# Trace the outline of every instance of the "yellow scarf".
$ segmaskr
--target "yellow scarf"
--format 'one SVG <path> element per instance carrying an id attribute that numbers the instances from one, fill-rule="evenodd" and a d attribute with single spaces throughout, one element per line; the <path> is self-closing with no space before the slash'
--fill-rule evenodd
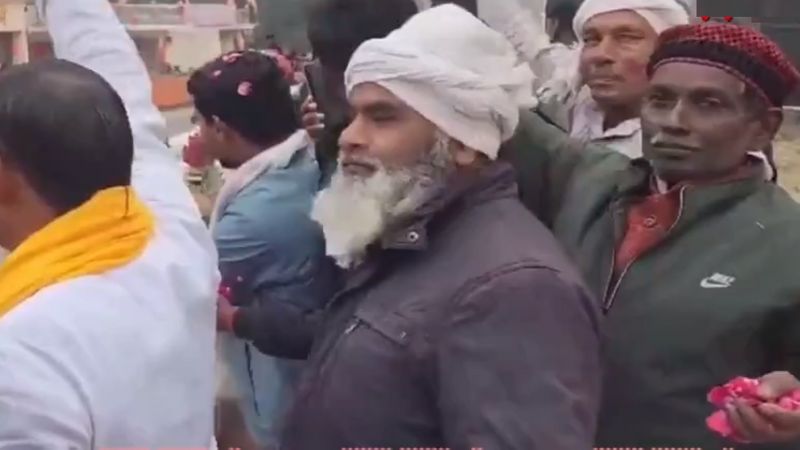
<path id="1" fill-rule="evenodd" d="M 143 253 L 155 230 L 155 221 L 149 209 L 129 187 L 114 187 L 99 192 L 81 206 L 59 217 L 29 237 L 11 253 L 0 269 L 0 318 L 8 312 L 42 289 L 61 282 L 83 276 L 99 274 L 126 265 Z"/>

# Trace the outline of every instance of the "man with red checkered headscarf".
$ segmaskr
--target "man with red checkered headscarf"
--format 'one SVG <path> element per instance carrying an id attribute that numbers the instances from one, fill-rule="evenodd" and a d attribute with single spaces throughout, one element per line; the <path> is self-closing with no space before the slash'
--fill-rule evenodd
<path id="1" fill-rule="evenodd" d="M 581 268 L 589 284 L 602 301 L 606 312 L 604 394 L 598 428 L 596 447 L 721 449 L 735 445 L 706 428 L 706 419 L 715 409 L 705 398 L 708 390 L 737 376 L 756 376 L 776 370 L 800 371 L 800 283 L 796 263 L 800 258 L 800 208 L 782 188 L 763 179 L 764 161 L 749 154 L 770 144 L 781 124 L 783 103 L 800 79 L 799 73 L 774 42 L 752 29 L 725 23 L 705 23 L 671 28 L 662 33 L 648 65 L 649 85 L 641 108 L 643 158 L 631 160 L 615 152 L 574 141 L 535 113 L 523 116 L 514 147 L 526 149 L 508 156 L 518 169 L 524 201 L 544 219 Z M 525 187 L 543 173 L 547 183 L 544 191 Z M 787 448 L 774 444 L 756 448 L 774 450 Z M 736 444 L 738 449 L 755 448 Z"/>

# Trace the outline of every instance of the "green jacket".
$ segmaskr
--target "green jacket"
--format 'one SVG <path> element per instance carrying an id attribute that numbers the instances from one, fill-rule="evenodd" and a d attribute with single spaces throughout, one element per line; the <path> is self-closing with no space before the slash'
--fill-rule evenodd
<path id="1" fill-rule="evenodd" d="M 781 187 L 764 181 L 759 173 L 746 180 L 711 186 L 684 188 L 679 219 L 666 240 L 634 262 L 614 286 L 609 286 L 615 249 L 625 231 L 626 205 L 633 199 L 649 192 L 651 169 L 645 160 L 631 160 L 608 149 L 571 142 L 563 131 L 545 122 L 539 114 L 524 112 L 517 135 L 503 149 L 501 155 L 517 167 L 522 201 L 548 224 L 582 270 L 588 284 L 606 306 L 604 395 L 596 445 L 600 447 L 698 447 L 708 450 L 734 446 L 738 449 L 800 449 L 800 445 L 744 446 L 722 441 L 706 429 L 705 420 L 714 410 L 705 400 L 709 389 L 739 375 L 755 377 L 774 370 L 800 371 L 800 208 Z"/>

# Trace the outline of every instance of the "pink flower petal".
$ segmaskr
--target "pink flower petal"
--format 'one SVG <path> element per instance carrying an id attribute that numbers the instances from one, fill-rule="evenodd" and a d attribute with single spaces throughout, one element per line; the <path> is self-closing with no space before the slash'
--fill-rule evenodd
<path id="1" fill-rule="evenodd" d="M 759 380 L 742 377 L 737 377 L 724 385 L 712 388 L 708 394 L 708 401 L 719 408 L 723 408 L 731 401 L 738 400 L 752 406 L 766 403 L 765 399 L 758 395 Z M 706 423 L 709 429 L 723 437 L 738 442 L 746 443 L 748 442 L 736 434 L 725 411 L 720 409 L 707 418 Z M 774 403 L 778 406 L 791 411 L 800 411 L 800 390 L 783 396 Z"/>
<path id="2" fill-rule="evenodd" d="M 234 62 L 239 59 L 242 55 L 241 53 L 235 53 L 237 52 L 233 53 L 230 53 L 222 56 L 222 61 L 227 64 L 230 64 Z"/>
<path id="3" fill-rule="evenodd" d="M 732 398 L 728 391 L 725 387 L 718 386 L 711 389 L 708 394 L 707 398 L 710 403 L 720 408 L 724 407 Z"/>
<path id="4" fill-rule="evenodd" d="M 212 75 L 213 78 L 217 78 L 221 75 L 222 71 L 221 70 L 217 70 L 213 72 Z"/>
<path id="5" fill-rule="evenodd" d="M 727 414 L 723 411 L 716 411 L 706 419 L 707 427 L 712 431 L 725 438 L 730 437 L 735 433 L 728 419 Z"/>
<path id="6" fill-rule="evenodd" d="M 252 83 L 248 82 L 249 81 L 245 81 L 240 83 L 237 89 L 237 93 L 242 96 L 249 96 L 252 92 Z"/>
<path id="7" fill-rule="evenodd" d="M 788 410 L 794 410 L 796 404 L 795 400 L 789 397 L 784 396 L 777 401 L 777 405 L 782 408 Z"/>
<path id="8" fill-rule="evenodd" d="M 721 408 L 731 401 L 738 399 L 743 400 L 751 404 L 756 404 L 764 401 L 758 394 L 759 382 L 758 380 L 742 377 L 737 377 L 722 386 L 715 387 L 710 390 L 707 396 L 708 401 L 716 406 Z"/>
<path id="9" fill-rule="evenodd" d="M 706 424 L 709 429 L 724 438 L 741 443 L 747 443 L 748 441 L 739 436 L 733 428 L 725 411 L 717 411 L 706 419 Z"/>

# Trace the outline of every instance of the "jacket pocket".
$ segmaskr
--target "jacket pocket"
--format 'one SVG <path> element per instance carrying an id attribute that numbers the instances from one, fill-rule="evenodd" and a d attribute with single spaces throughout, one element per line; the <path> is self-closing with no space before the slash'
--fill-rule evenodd
<path id="1" fill-rule="evenodd" d="M 380 315 L 368 310 L 358 310 L 355 315 L 362 324 L 396 345 L 407 348 L 411 341 L 411 326 L 407 319 L 395 313 L 385 313 Z"/>

